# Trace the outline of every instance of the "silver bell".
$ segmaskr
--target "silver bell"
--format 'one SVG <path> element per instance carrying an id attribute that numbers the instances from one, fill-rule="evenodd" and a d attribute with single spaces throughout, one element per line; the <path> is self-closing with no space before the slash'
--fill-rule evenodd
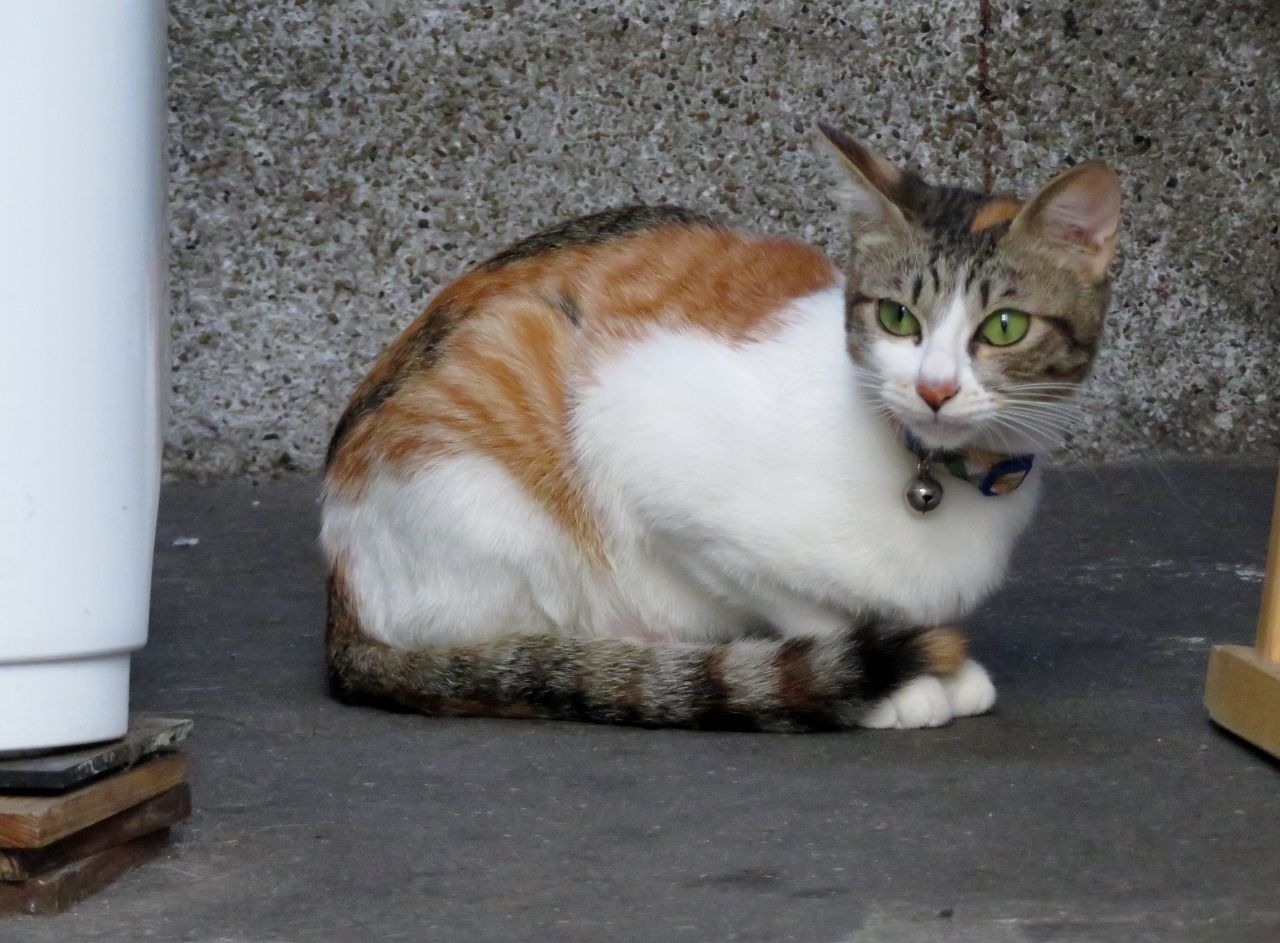
<path id="1" fill-rule="evenodd" d="M 940 503 L 943 496 L 944 490 L 940 482 L 931 475 L 927 466 L 923 462 L 916 475 L 909 481 L 905 494 L 907 502 L 912 509 L 922 514 L 934 510 Z"/>

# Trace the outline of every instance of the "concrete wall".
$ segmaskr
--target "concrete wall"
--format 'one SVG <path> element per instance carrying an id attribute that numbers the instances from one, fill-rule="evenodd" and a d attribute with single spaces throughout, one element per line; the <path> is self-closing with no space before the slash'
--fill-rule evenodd
<path id="1" fill-rule="evenodd" d="M 1199 0 L 931 0 L 927 2 L 564 2 L 180 0 L 172 5 L 171 142 L 174 411 L 169 431 L 168 470 L 179 475 L 254 475 L 319 467 L 328 434 L 348 393 L 376 354 L 446 280 L 515 238 L 566 216 L 635 200 L 680 202 L 759 230 L 796 234 L 842 254 L 844 242 L 809 135 L 813 120 L 825 115 L 934 177 L 1026 191 L 1074 160 L 1102 156 L 1122 171 L 1128 196 L 1115 303 L 1106 353 L 1092 383 L 1095 422 L 1071 449 L 1077 457 L 1280 452 L 1276 397 L 1280 384 L 1280 163 L 1277 159 L 1280 21 L 1268 0 L 1210 3 Z"/>

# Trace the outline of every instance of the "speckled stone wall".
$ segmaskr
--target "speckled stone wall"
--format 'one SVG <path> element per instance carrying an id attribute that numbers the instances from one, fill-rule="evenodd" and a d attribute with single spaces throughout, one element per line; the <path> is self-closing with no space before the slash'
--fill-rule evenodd
<path id="1" fill-rule="evenodd" d="M 935 178 L 1027 191 L 1076 159 L 1105 157 L 1123 173 L 1128 200 L 1107 353 L 1092 380 L 1093 424 L 1070 449 L 1085 458 L 1171 453 L 1269 453 L 1280 451 L 1276 399 L 1280 384 L 1280 162 L 1277 158 L 1280 19 L 1269 0 L 1214 3 L 1184 0 L 945 0 L 856 3 L 625 0 L 614 4 L 381 0 L 179 0 L 171 5 L 171 150 L 174 397 L 166 467 L 179 476 L 261 475 L 319 468 L 330 429 L 347 395 L 377 353 L 445 281 L 517 237 L 573 214 L 633 201 L 681 202 L 754 229 L 795 234 L 842 255 L 844 240 L 810 136 L 813 119 L 825 115 Z"/>

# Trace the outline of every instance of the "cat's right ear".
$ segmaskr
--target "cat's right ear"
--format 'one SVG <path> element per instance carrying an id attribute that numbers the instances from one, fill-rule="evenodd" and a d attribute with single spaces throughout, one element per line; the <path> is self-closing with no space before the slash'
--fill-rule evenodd
<path id="1" fill-rule="evenodd" d="M 865 146 L 848 134 L 823 122 L 818 122 L 817 127 L 822 136 L 821 147 L 833 164 L 837 178 L 837 193 L 840 203 L 853 215 L 871 223 L 905 225 L 905 217 L 898 202 L 907 187 L 906 175 L 888 160 Z"/>

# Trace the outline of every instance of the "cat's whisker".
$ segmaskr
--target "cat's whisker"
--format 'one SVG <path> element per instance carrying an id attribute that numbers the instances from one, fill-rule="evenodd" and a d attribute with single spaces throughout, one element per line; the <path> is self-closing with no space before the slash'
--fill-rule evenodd
<path id="1" fill-rule="evenodd" d="M 1022 399 L 1033 401 L 1055 402 L 1066 404 L 1079 405 L 1082 400 L 1087 400 L 1088 397 L 1078 394 L 1065 394 L 1050 390 L 1013 390 L 1011 391 L 996 391 L 1001 395 L 1015 400 Z"/>
<path id="2" fill-rule="evenodd" d="M 1052 417 L 1064 419 L 1070 421 L 1079 421 L 1087 418 L 1089 414 L 1080 410 L 1061 409 L 1056 407 L 1039 404 L 1021 403 L 1007 403 L 1002 407 L 1002 411 L 1014 411 L 1029 415 Z"/>
<path id="3" fill-rule="evenodd" d="M 1054 390 L 1068 392 L 1083 392 L 1082 388 L 1077 384 L 1071 383 L 1042 381 L 1027 383 L 998 385 L 992 388 L 1001 393 L 1018 393 L 1028 391 L 1035 391 Z"/>
<path id="4" fill-rule="evenodd" d="M 1070 398 L 1065 398 L 1055 395 L 1034 393 L 1004 394 L 1004 401 L 1009 402 L 1035 404 L 1039 404 L 1077 410 L 1087 410 L 1089 404 Z"/>
<path id="5" fill-rule="evenodd" d="M 1071 385 L 1047 384 L 1043 386 L 1033 385 L 1010 387 L 995 387 L 996 391 L 1008 395 L 1022 395 L 1026 394 L 1045 395 L 1051 395 L 1060 397 L 1079 396 L 1085 396 L 1088 392 L 1077 386 Z"/>
<path id="6" fill-rule="evenodd" d="M 1029 402 L 1018 400 L 1007 400 L 1001 408 L 1019 410 L 1040 415 L 1046 415 L 1061 416 L 1075 419 L 1086 418 L 1089 414 L 1087 410 L 1075 406 L 1055 403 Z"/>
<path id="7" fill-rule="evenodd" d="M 1005 410 L 1002 415 L 1020 419 L 1025 422 L 1051 429 L 1064 433 L 1080 434 L 1088 430 L 1088 425 L 1082 421 L 1062 417 L 1033 414 L 1010 410 Z"/>
<path id="8" fill-rule="evenodd" d="M 1016 417 L 1028 422 L 1041 425 L 1065 432 L 1081 432 L 1087 428 L 1087 424 L 1082 417 L 1075 417 L 1031 412 L 1014 409 L 1006 409 L 1002 411 L 1002 415 Z"/>
<path id="9" fill-rule="evenodd" d="M 1007 401 L 1001 406 L 1000 411 L 1018 411 L 1033 415 L 1061 417 L 1076 419 L 1084 417 L 1088 415 L 1085 411 L 1077 409 L 1063 408 L 1055 404 L 1030 403 L 1015 401 Z"/>
<path id="10" fill-rule="evenodd" d="M 1057 448 L 1061 446 L 1061 436 L 1054 431 L 1042 427 L 1022 418 L 1006 415 L 997 415 L 992 418 L 997 424 L 1004 425 L 1012 431 L 1030 436 L 1034 442 L 1038 442 L 1046 447 Z"/>
<path id="11" fill-rule="evenodd" d="M 997 423 L 992 425 L 989 430 L 995 437 L 1000 448 L 1005 451 L 1016 451 L 1016 446 L 1007 433 L 1007 429 L 1001 424 Z"/>
<path id="12" fill-rule="evenodd" d="M 1042 408 L 1046 410 L 1053 410 L 1078 414 L 1086 414 L 1092 411 L 1084 404 L 1055 399 L 1041 399 L 1022 397 L 1006 397 L 1002 402 L 1014 405 L 1023 405 L 1033 408 Z"/>

